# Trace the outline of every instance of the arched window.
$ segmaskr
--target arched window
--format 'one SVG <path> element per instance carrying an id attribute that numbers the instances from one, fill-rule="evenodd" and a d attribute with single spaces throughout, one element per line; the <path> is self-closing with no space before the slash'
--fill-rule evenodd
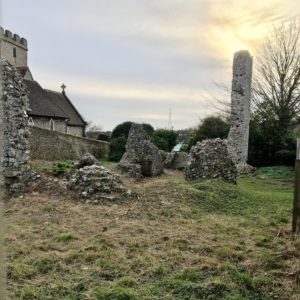
<path id="1" fill-rule="evenodd" d="M 55 129 L 54 122 L 52 118 L 50 121 L 50 130 L 54 131 Z"/>
<path id="2" fill-rule="evenodd" d="M 16 52 L 16 48 L 14 46 L 13 51 L 13 56 L 15 59 L 17 55 Z"/>
<path id="3" fill-rule="evenodd" d="M 28 124 L 34 126 L 34 122 L 32 117 L 31 116 L 28 120 Z"/>

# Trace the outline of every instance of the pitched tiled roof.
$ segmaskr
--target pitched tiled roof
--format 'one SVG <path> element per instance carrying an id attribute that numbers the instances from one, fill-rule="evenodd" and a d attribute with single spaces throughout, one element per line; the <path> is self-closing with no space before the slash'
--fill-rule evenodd
<path id="1" fill-rule="evenodd" d="M 29 115 L 68 119 L 68 125 L 79 126 L 84 126 L 86 123 L 71 102 L 65 94 L 53 91 L 43 89 L 38 82 L 29 80 L 24 80 L 24 82 L 27 86 L 29 91 L 29 97 L 30 107 L 31 111 L 28 112 Z"/>
<path id="2" fill-rule="evenodd" d="M 29 102 L 30 110 L 28 114 L 31 115 L 49 117 L 58 118 L 62 118 L 66 119 L 68 118 L 65 112 L 59 108 L 56 104 L 51 101 L 51 99 L 46 92 L 39 84 L 38 82 L 29 80 L 24 80 L 29 92 Z"/>
<path id="3" fill-rule="evenodd" d="M 84 126 L 86 123 L 74 106 L 64 92 L 62 93 L 57 92 L 49 90 L 45 90 L 45 91 L 53 104 L 54 102 L 57 107 L 58 107 L 67 115 L 68 119 L 68 125 L 79 126 Z"/>

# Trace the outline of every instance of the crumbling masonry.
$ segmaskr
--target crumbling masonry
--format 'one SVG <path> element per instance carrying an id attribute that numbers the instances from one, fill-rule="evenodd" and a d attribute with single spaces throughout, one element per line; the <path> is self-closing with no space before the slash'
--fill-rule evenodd
<path id="1" fill-rule="evenodd" d="M 228 147 L 227 140 L 223 140 L 219 138 L 214 139 L 203 140 L 202 142 L 197 142 L 197 144 L 191 148 L 189 161 L 185 170 L 185 176 L 187 180 L 192 180 L 214 178 L 218 178 L 231 183 L 236 183 L 237 172 L 237 168 L 228 152 Z"/>
<path id="2" fill-rule="evenodd" d="M 7 60 L 0 60 L 0 156 L 1 160 L 0 169 L 0 188 L 5 197 L 12 192 L 16 192 L 22 190 L 24 182 L 28 173 L 29 153 L 30 155 L 28 137 L 29 133 L 27 124 L 28 96 L 26 87 L 23 83 L 22 77 L 15 68 Z"/>
<path id="3" fill-rule="evenodd" d="M 250 113 L 251 85 L 252 73 L 252 58 L 248 51 L 240 51 L 234 54 L 232 88 L 231 97 L 231 126 L 228 138 L 228 150 L 235 164 L 240 165 L 244 165 L 247 163 L 248 151 L 249 129 Z"/>
<path id="4" fill-rule="evenodd" d="M 163 165 L 160 154 L 159 149 L 155 145 L 151 143 L 148 135 L 141 124 L 137 124 L 133 123 L 128 136 L 126 147 L 126 151 L 119 162 L 118 166 L 122 172 L 128 173 L 129 176 L 137 180 L 144 176 L 148 177 L 155 176 L 159 175 L 163 173 Z"/>

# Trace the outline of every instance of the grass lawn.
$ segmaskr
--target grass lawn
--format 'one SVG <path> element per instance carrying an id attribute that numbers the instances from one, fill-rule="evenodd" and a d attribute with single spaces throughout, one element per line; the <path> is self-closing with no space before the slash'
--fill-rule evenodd
<path id="1" fill-rule="evenodd" d="M 7 235 L 6 239 L 8 284 L 10 299 L 52 299 L 77 300 L 81 299 L 116 300 L 153 299 L 227 299 L 233 300 L 256 299 L 300 299 L 300 289 L 298 285 L 300 270 L 299 260 L 300 243 L 291 239 L 291 226 L 293 187 L 291 181 L 292 171 L 260 170 L 257 177 L 243 177 L 239 179 L 237 187 L 214 179 L 187 183 L 180 172 L 168 172 L 160 177 L 146 179 L 139 183 L 129 183 L 135 197 L 125 202 L 104 203 L 100 205 L 82 204 L 66 196 L 58 198 L 47 192 L 29 192 L 22 197 L 10 200 L 6 205 Z"/>

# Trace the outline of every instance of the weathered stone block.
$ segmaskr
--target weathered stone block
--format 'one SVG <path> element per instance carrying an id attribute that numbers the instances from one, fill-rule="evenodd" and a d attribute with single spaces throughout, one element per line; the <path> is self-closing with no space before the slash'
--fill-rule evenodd
<path id="1" fill-rule="evenodd" d="M 185 152 L 170 152 L 172 153 L 168 153 L 164 161 L 164 167 L 168 169 L 179 170 L 185 170 L 186 167 L 189 160 L 189 154 Z"/>
<path id="2" fill-rule="evenodd" d="M 29 103 L 27 89 L 23 82 L 21 74 L 6 60 L 0 60 L 1 85 L 0 92 L 0 144 L 1 152 L 0 181 L 7 194 L 21 190 L 25 181 L 27 179 L 29 167 L 29 144 L 28 139 L 29 133 L 27 125 L 28 118 L 27 113 Z"/>
<path id="3" fill-rule="evenodd" d="M 126 147 L 126 151 L 119 163 L 120 170 L 130 170 L 129 165 L 140 165 L 141 175 L 146 177 L 159 175 L 163 173 L 163 165 L 160 154 L 159 149 L 154 145 L 150 142 L 149 137 L 143 128 L 142 125 L 133 123 L 128 136 Z M 137 169 L 135 166 L 134 168 L 136 171 Z"/>
<path id="4" fill-rule="evenodd" d="M 207 140 L 198 143 L 191 148 L 190 154 L 190 158 L 187 164 L 185 172 L 185 176 L 187 180 L 205 179 L 212 178 L 218 178 L 222 179 L 227 182 L 236 183 L 237 169 L 228 152 L 227 146 L 227 140 L 222 140 L 218 138 L 217 139 Z"/>
<path id="5" fill-rule="evenodd" d="M 248 51 L 240 51 L 234 54 L 232 88 L 231 99 L 231 125 L 228 137 L 228 148 L 233 160 L 236 164 L 245 163 L 247 162 L 248 152 L 249 129 L 250 115 L 251 86 L 252 72 L 252 58 Z"/>

